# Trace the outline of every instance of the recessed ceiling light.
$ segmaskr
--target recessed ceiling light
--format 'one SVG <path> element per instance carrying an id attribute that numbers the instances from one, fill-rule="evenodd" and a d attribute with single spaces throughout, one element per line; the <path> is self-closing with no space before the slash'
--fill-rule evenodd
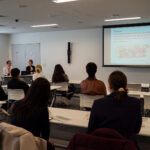
<path id="1" fill-rule="evenodd" d="M 58 26 L 58 24 L 44 24 L 40 25 L 32 25 L 31 27 L 35 28 L 42 27 L 51 27 Z"/>
<path id="2" fill-rule="evenodd" d="M 54 3 L 63 3 L 67 2 L 78 1 L 76 0 L 53 0 Z"/>
<path id="3" fill-rule="evenodd" d="M 121 18 L 109 19 L 108 19 L 103 20 L 107 22 L 110 21 L 119 21 L 130 20 L 134 20 L 141 19 L 141 17 L 132 17 L 128 18 Z"/>

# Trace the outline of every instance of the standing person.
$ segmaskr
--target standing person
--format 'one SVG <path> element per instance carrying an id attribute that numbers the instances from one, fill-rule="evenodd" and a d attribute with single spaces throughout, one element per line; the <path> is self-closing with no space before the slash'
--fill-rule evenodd
<path id="1" fill-rule="evenodd" d="M 142 121 L 141 108 L 140 101 L 139 99 L 128 96 L 127 91 L 127 80 L 126 76 L 123 72 L 117 71 L 115 71 L 110 74 L 108 81 L 109 83 L 109 87 L 111 94 L 104 98 L 95 101 L 91 112 L 88 128 L 88 133 L 90 133 L 96 129 L 99 128 L 109 128 L 117 130 L 118 132 L 128 139 L 133 140 L 136 144 L 135 140 L 134 135 L 138 133 L 139 133 L 141 127 Z"/>
<path id="2" fill-rule="evenodd" d="M 55 67 L 54 72 L 52 78 L 52 82 L 54 83 L 67 82 L 69 81 L 68 77 L 65 73 L 65 72 L 63 68 L 60 64 L 57 64 Z"/>
<path id="3" fill-rule="evenodd" d="M 50 150 L 53 149 L 51 144 L 49 144 L 50 127 L 49 118 L 48 105 L 48 101 L 50 97 L 50 85 L 49 81 L 43 78 L 37 78 L 32 84 L 27 94 L 24 99 L 16 102 L 12 107 L 10 112 L 11 116 L 11 122 L 12 124 L 23 128 L 29 131 L 35 136 L 41 137 L 48 141 L 48 147 L 50 147 Z"/>
<path id="4" fill-rule="evenodd" d="M 11 60 L 8 60 L 6 63 L 6 65 L 3 69 L 3 75 L 6 76 L 10 76 L 12 68 L 12 64 Z"/>
<path id="5" fill-rule="evenodd" d="M 37 65 L 35 68 L 35 73 L 33 75 L 33 80 L 35 80 L 40 77 L 45 78 L 46 78 L 44 74 L 42 72 L 42 66 L 41 65 Z"/>
<path id="6" fill-rule="evenodd" d="M 91 62 L 87 64 L 86 67 L 86 71 L 88 75 L 88 78 L 87 78 L 81 82 L 80 86 L 81 88 L 81 93 L 85 94 L 94 95 L 102 95 L 106 96 L 106 88 L 104 82 L 95 78 L 97 77 L 95 75 L 97 71 L 97 65 L 95 63 Z"/>
<path id="7" fill-rule="evenodd" d="M 26 67 L 26 70 L 27 74 L 30 74 L 35 72 L 35 66 L 33 64 L 33 60 L 31 58 L 29 61 L 29 66 Z"/>
<path id="8" fill-rule="evenodd" d="M 20 70 L 18 68 L 14 68 L 11 70 L 11 74 L 12 78 L 7 84 L 8 89 L 23 89 L 25 94 L 26 94 L 29 88 L 29 87 L 25 82 L 20 80 Z"/>

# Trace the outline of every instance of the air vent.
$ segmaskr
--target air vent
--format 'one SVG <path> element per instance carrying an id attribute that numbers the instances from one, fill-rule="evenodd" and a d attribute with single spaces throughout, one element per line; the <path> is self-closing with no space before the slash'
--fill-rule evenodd
<path id="1" fill-rule="evenodd" d="M 0 19 L 1 18 L 7 17 L 8 16 L 0 15 Z"/>
<path id="2" fill-rule="evenodd" d="M 28 6 L 29 5 L 21 4 L 20 3 L 19 8 L 27 8 Z"/>

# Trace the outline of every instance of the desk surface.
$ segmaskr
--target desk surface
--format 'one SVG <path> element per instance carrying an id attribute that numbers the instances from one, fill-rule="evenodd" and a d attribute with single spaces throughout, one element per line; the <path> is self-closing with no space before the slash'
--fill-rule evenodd
<path id="1" fill-rule="evenodd" d="M 60 86 L 53 86 L 52 84 L 51 89 L 52 90 L 56 90 L 62 87 Z M 7 85 L 2 85 L 2 88 L 6 89 L 7 87 Z M 31 86 L 31 84 L 27 84 L 30 86 Z"/>
<path id="2" fill-rule="evenodd" d="M 150 96 L 150 92 L 146 92 L 138 91 L 128 91 L 128 95 L 130 96 L 131 95 L 135 96 L 133 95 L 137 96 L 135 95 L 140 95 L 141 98 L 144 98 L 144 95 Z M 111 94 L 110 93 L 109 89 L 108 91 L 107 89 L 107 95 Z"/>
<path id="3" fill-rule="evenodd" d="M 87 128 L 90 114 L 90 112 L 77 110 L 65 109 L 57 108 L 49 107 L 51 122 L 61 124 L 73 126 L 75 126 Z"/>
<path id="4" fill-rule="evenodd" d="M 65 109 L 55 108 L 49 107 L 50 114 L 51 118 L 51 122 L 53 123 L 67 125 L 80 127 L 87 128 L 88 126 L 89 119 L 90 115 L 90 112 L 86 111 L 74 110 L 69 109 Z M 139 135 L 146 136 L 150 136 L 150 118 L 144 117 L 143 116 L 143 121 L 141 130 L 139 134 Z"/>
<path id="5" fill-rule="evenodd" d="M 6 104 L 7 103 L 6 99 L 5 101 L 0 101 L 0 105 Z"/>
<path id="6" fill-rule="evenodd" d="M 82 82 L 79 80 L 69 80 L 69 84 L 80 84 Z M 52 82 L 52 80 L 49 80 L 49 82 Z"/>
<path id="7" fill-rule="evenodd" d="M 51 89 L 52 90 L 56 90 L 62 87 L 63 86 L 53 86 L 52 84 Z"/>

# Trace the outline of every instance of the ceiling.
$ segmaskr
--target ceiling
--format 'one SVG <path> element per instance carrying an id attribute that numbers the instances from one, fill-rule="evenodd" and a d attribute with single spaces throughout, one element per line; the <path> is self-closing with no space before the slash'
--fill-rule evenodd
<path id="1" fill-rule="evenodd" d="M 57 4 L 52 2 L 52 0 L 0 0 L 0 33 L 11 33 L 28 32 L 32 32 L 60 30 L 70 30 L 81 29 L 94 28 L 98 28 L 104 25 L 123 24 L 129 23 L 150 22 L 150 0 L 79 0 L 74 2 L 62 3 Z M 135 17 L 139 16 L 143 18 L 141 20 L 114 22 L 110 22 L 108 23 L 104 22 L 104 19 L 114 18 L 116 17 L 112 15 L 119 15 L 120 18 L 125 17 Z M 34 28 L 29 27 L 32 25 L 43 24 L 50 24 L 56 23 L 60 25 L 58 27 Z"/>

